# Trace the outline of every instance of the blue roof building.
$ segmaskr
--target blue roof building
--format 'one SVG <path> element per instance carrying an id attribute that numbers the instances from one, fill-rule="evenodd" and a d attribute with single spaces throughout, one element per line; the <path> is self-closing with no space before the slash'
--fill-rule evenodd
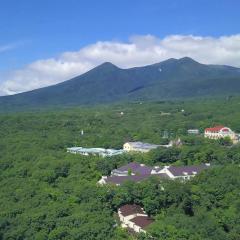
<path id="1" fill-rule="evenodd" d="M 67 148 L 67 152 L 75 154 L 79 154 L 87 156 L 92 155 L 104 157 L 109 157 L 117 155 L 124 153 L 124 151 L 122 149 L 118 150 L 114 149 L 96 148 L 92 148 L 74 147 L 70 147 L 72 148 Z"/>

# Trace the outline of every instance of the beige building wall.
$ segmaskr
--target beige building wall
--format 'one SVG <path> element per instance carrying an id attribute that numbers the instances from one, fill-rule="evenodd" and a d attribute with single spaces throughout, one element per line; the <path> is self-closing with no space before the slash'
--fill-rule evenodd
<path id="1" fill-rule="evenodd" d="M 144 153 L 148 152 L 152 149 L 147 149 L 135 148 L 131 145 L 133 144 L 127 142 L 127 144 L 126 142 L 123 146 L 123 150 L 128 152 L 132 151 Z"/>
<path id="2" fill-rule="evenodd" d="M 121 226 L 125 228 L 128 227 L 134 230 L 134 231 L 139 233 L 140 231 L 144 232 L 146 232 L 134 223 L 130 220 L 138 216 L 147 216 L 147 214 L 140 214 L 138 213 L 126 216 L 123 216 L 120 210 L 118 210 L 118 215 L 121 222 Z"/>
<path id="3" fill-rule="evenodd" d="M 129 152 L 129 151 L 133 151 L 133 148 L 131 144 L 127 143 L 126 142 L 123 146 L 123 150 Z"/>
<path id="4" fill-rule="evenodd" d="M 225 128 L 223 129 L 228 129 L 227 133 L 226 131 L 219 130 L 221 131 L 215 132 L 209 131 L 205 131 L 204 136 L 205 138 L 214 139 L 218 139 L 228 137 L 234 142 L 238 141 L 237 140 L 237 137 L 235 133 L 229 128 Z"/>

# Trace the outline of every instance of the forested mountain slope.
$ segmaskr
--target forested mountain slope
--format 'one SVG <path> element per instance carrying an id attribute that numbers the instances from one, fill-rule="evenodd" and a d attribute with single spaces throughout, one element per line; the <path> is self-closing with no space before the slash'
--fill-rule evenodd
<path id="1" fill-rule="evenodd" d="M 121 69 L 110 63 L 105 63 L 93 69 L 86 73 L 69 80 L 56 85 L 35 90 L 11 96 L 0 97 L 0 108 L 3 109 L 36 107 L 49 106 L 64 106 L 75 105 L 94 104 L 114 102 L 118 101 L 149 100 L 155 101 L 156 100 L 200 97 L 205 96 L 228 95 L 237 95 L 240 91 L 240 69 L 228 66 L 214 65 L 207 65 L 201 64 L 188 57 L 178 59 L 171 59 L 152 65 L 127 69 Z"/>

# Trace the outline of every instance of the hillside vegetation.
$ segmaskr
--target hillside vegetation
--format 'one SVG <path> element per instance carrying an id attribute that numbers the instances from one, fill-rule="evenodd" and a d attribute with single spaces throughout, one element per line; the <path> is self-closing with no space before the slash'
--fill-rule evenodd
<path id="1" fill-rule="evenodd" d="M 149 229 L 149 233 L 154 239 L 167 240 L 206 240 L 240 240 L 240 200 L 239 196 L 240 178 L 239 172 L 240 156 L 240 149 L 238 145 L 231 147 L 227 141 L 213 141 L 205 139 L 201 136 L 188 136 L 185 131 L 190 128 L 199 128 L 202 132 L 205 127 L 212 126 L 216 124 L 223 124 L 231 128 L 236 132 L 240 132 L 240 114 L 238 110 L 240 105 L 240 98 L 233 97 L 226 99 L 177 102 L 136 103 L 86 108 L 78 107 L 52 111 L 7 113 L 0 115 L 0 188 L 0 239 L 76 240 L 83 239 L 90 240 L 153 239 L 147 235 L 132 236 L 116 225 L 115 213 L 118 207 L 127 203 L 136 203 L 142 205 L 145 209 L 156 221 Z M 149 165 L 186 165 L 210 162 L 213 167 L 186 183 L 162 180 L 153 178 L 138 184 L 129 182 L 120 187 L 100 187 L 95 184 L 104 175 L 109 174 L 111 170 L 130 161 L 144 162 Z M 121 148 L 124 142 L 130 140 L 139 140 L 157 144 L 161 143 L 180 136 L 184 144 L 181 148 L 157 149 L 145 154 L 123 155 L 104 159 L 99 157 L 75 155 L 66 153 L 66 148 L 72 146 Z M 166 140 L 162 138 L 164 131 L 170 137 Z M 79 134 L 84 130 L 84 135 Z"/>
<path id="2" fill-rule="evenodd" d="M 221 96 L 238 95 L 240 91 L 240 69 L 228 66 L 216 65 L 207 65 L 199 63 L 190 58 L 187 57 L 179 59 L 171 59 L 152 65 L 127 69 L 122 69 L 108 62 L 101 65 L 93 69 L 86 73 L 69 80 L 56 85 L 35 90 L 11 96 L 0 97 L 0 110 L 7 109 L 31 108 L 51 106 L 63 106 L 92 105 L 102 103 L 108 103 L 124 101 L 153 101 L 171 99 L 181 99 L 208 96 Z"/>

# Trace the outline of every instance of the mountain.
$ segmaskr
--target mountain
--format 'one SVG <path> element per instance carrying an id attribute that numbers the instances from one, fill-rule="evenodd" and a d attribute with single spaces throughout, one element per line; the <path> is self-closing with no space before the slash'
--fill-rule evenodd
<path id="1" fill-rule="evenodd" d="M 23 107 L 33 107 L 52 106 L 59 105 L 63 106 L 105 103 L 114 102 L 124 100 L 151 100 L 174 99 L 210 96 L 239 94 L 240 90 L 240 69 L 235 67 L 220 65 L 208 65 L 202 64 L 188 57 L 178 59 L 172 58 L 162 62 L 142 67 L 138 67 L 127 69 L 122 69 L 108 62 L 102 64 L 91 70 L 86 73 L 64 82 L 52 86 L 10 96 L 0 97 L 0 105 L 2 108 Z"/>

